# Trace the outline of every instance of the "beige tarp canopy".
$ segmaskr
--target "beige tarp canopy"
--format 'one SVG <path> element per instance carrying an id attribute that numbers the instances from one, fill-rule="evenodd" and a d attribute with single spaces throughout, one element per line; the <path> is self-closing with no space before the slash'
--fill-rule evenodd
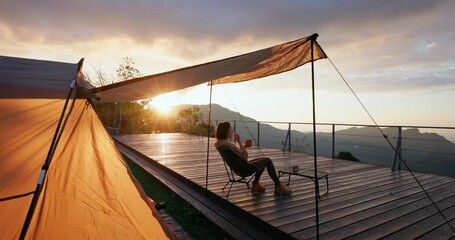
<path id="1" fill-rule="evenodd" d="M 128 169 L 124 161 L 88 101 L 82 98 L 94 98 L 93 93 L 104 102 L 119 102 L 143 99 L 207 82 L 214 84 L 246 81 L 288 71 L 311 61 L 311 40 L 316 35 L 243 55 L 154 75 L 144 77 L 89 90 L 91 86 L 82 79 L 80 69 L 82 64 L 74 64 L 7 57 L 0 57 L 0 239 L 18 239 L 40 174 L 40 170 L 46 158 L 72 80 L 76 79 L 78 88 L 73 94 L 65 117 L 64 126 L 39 198 L 27 235 L 28 239 L 83 239 L 87 238 L 100 239 L 165 239 L 175 237 L 162 222 L 154 207 Z M 327 57 L 316 41 L 313 41 L 314 60 Z"/>
<path id="2" fill-rule="evenodd" d="M 26 237 L 28 239 L 166 239 L 173 233 L 166 234 L 167 229 L 150 200 L 132 175 L 108 134 L 95 113 L 85 99 L 71 99 L 67 112 L 66 124 L 56 149 Z M 78 64 L 61 63 L 6 57 L 0 57 L 0 230 L 0 239 L 18 239 L 44 162 L 60 116 L 71 82 L 77 75 Z"/>
<path id="3" fill-rule="evenodd" d="M 253 52 L 225 59 L 158 74 L 143 77 L 113 84 L 91 90 L 91 91 L 101 98 L 100 102 L 120 102 L 138 100 L 148 98 L 168 92 L 178 90 L 203 83 L 212 81 L 213 84 L 238 82 L 260 78 L 280 73 L 294 69 L 306 63 L 311 61 L 311 36 L 290 42 Z M 314 60 L 322 59 L 327 57 L 323 50 L 315 40 L 313 46 Z"/>

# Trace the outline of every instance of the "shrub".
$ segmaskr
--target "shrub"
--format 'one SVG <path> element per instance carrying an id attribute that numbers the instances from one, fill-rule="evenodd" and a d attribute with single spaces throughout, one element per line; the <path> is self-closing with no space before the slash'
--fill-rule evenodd
<path id="1" fill-rule="evenodd" d="M 360 162 L 360 160 L 354 156 L 349 152 L 345 151 L 340 151 L 342 152 L 339 152 L 336 156 L 337 159 L 341 159 L 353 161 Z"/>

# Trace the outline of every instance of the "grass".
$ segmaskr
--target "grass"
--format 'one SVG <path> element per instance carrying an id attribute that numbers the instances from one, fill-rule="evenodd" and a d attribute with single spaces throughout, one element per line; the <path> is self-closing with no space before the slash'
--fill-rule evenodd
<path id="1" fill-rule="evenodd" d="M 195 240 L 202 239 L 212 240 L 219 239 L 229 239 L 228 235 L 221 229 L 209 220 L 199 211 L 183 199 L 176 195 L 162 183 L 131 161 L 127 161 L 130 169 L 135 177 L 140 183 L 148 196 L 156 202 L 165 202 L 165 208 L 166 213 L 173 217 L 178 224 Z"/>

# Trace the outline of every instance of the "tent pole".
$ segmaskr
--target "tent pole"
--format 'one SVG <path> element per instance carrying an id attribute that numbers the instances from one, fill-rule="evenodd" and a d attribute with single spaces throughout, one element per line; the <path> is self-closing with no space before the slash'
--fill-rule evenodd
<path id="1" fill-rule="evenodd" d="M 315 100 L 315 91 L 314 70 L 314 51 L 313 46 L 318 36 L 318 34 L 316 33 L 311 36 L 310 35 L 311 41 L 311 62 L 312 84 L 312 93 L 313 115 L 313 135 L 314 157 L 314 170 L 315 182 L 314 180 L 315 188 L 315 203 L 316 219 L 316 223 L 317 239 L 319 239 L 319 211 L 318 207 L 319 197 L 319 187 L 317 175 L 317 152 L 316 131 L 316 121 Z"/>
<path id="2" fill-rule="evenodd" d="M 19 239 L 24 239 L 26 235 L 34 213 L 40 194 L 42 190 L 43 183 L 46 176 L 55 150 L 57 137 L 60 131 L 62 122 L 66 111 L 69 100 L 76 83 L 73 79 L 70 86 L 70 90 L 66 99 L 59 121 L 51 143 L 46 159 L 41 171 L 35 191 L 25 220 Z"/>
<path id="3" fill-rule="evenodd" d="M 209 102 L 208 121 L 207 140 L 207 152 L 206 171 L 206 182 L 205 186 L 206 190 L 206 196 L 208 196 L 208 178 L 209 160 L 209 156 L 210 140 L 210 136 L 211 118 L 212 98 L 212 87 L 213 85 L 211 80 L 210 82 L 210 93 Z"/>

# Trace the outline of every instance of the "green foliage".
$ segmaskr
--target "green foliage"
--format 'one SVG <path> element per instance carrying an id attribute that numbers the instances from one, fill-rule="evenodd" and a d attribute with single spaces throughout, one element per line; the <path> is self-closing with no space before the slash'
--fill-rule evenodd
<path id="1" fill-rule="evenodd" d="M 173 117 L 164 117 L 158 112 L 152 109 L 146 108 L 148 101 L 143 101 L 139 102 L 115 103 L 98 103 L 94 102 L 94 108 L 102 122 L 113 134 L 145 134 L 161 132 L 179 132 L 201 136 L 207 136 L 209 126 L 203 119 L 203 114 L 198 107 L 191 107 L 180 110 L 177 116 L 177 120 Z M 211 135 L 213 138 L 214 126 L 210 126 L 210 137 Z"/>
<path id="2" fill-rule="evenodd" d="M 201 112 L 199 107 L 193 106 L 183 109 L 182 109 L 178 112 L 177 116 L 177 120 L 179 123 L 180 130 L 181 132 L 193 135 L 203 136 L 207 136 L 208 128 L 208 124 L 203 121 L 203 113 Z M 211 135 L 213 132 L 214 128 L 215 127 L 211 126 L 210 131 Z"/>
<path id="3" fill-rule="evenodd" d="M 187 133 L 194 131 L 195 127 L 198 125 L 202 118 L 202 114 L 199 107 L 191 106 L 193 107 L 186 108 L 179 111 L 177 116 L 182 132 Z"/>
<path id="4" fill-rule="evenodd" d="M 338 159 L 350 160 L 353 161 L 360 162 L 360 160 L 352 155 L 350 152 L 344 151 L 342 151 L 338 153 L 335 157 Z"/>

